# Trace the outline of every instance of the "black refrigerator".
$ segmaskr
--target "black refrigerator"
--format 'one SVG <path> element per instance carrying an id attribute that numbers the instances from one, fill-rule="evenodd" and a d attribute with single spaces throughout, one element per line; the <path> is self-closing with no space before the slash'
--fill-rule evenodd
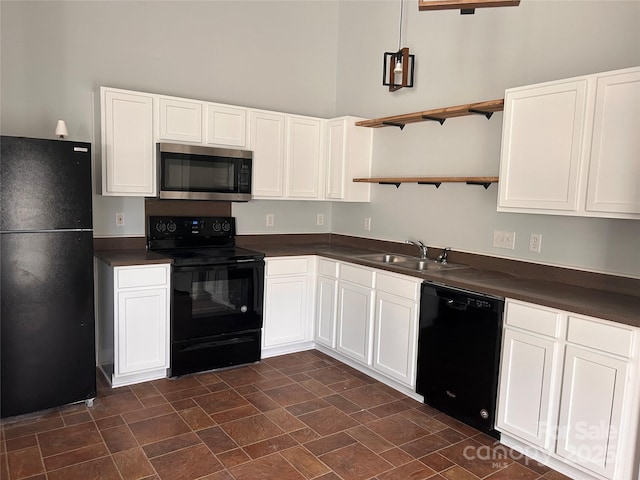
<path id="1" fill-rule="evenodd" d="M 92 185 L 90 144 L 69 141 L 0 136 L 0 417 L 4 418 L 85 400 L 91 401 L 96 395 L 93 283 Z"/>

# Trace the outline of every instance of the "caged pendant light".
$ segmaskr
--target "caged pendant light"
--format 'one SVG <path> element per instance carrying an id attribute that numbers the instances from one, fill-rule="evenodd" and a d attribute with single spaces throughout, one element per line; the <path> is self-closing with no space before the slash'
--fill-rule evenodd
<path id="1" fill-rule="evenodd" d="M 404 0 L 400 0 L 400 11 L 399 34 L 398 50 L 395 52 L 385 52 L 383 59 L 383 86 L 389 86 L 389 91 L 395 91 L 405 87 L 409 88 L 413 87 L 415 55 L 409 53 L 409 47 L 402 47 L 402 34 L 403 4 Z"/>

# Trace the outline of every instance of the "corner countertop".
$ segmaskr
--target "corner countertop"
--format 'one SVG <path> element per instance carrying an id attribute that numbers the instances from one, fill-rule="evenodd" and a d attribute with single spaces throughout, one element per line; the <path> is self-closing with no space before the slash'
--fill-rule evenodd
<path id="1" fill-rule="evenodd" d="M 393 265 L 369 261 L 360 256 L 383 251 L 389 251 L 386 246 L 382 247 L 361 244 L 356 241 L 350 244 L 319 241 L 299 242 L 257 242 L 242 242 L 241 246 L 262 252 L 267 257 L 306 255 L 316 255 L 415 277 L 428 281 L 481 293 L 519 300 L 612 321 L 640 328 L 640 289 L 637 295 L 633 294 L 637 281 L 629 279 L 633 287 L 620 292 L 610 289 L 591 288 L 561 281 L 554 277 L 552 280 L 523 274 L 524 269 L 517 268 L 512 271 L 493 270 L 490 266 L 467 265 L 458 269 L 419 272 L 398 267 Z M 150 252 L 142 248 L 122 250 L 95 250 L 94 255 L 112 267 L 121 266 L 171 263 L 171 259 L 154 252 Z"/>
<path id="2" fill-rule="evenodd" d="M 316 255 L 420 278 L 424 280 L 481 293 L 524 301 L 580 314 L 608 320 L 640 328 L 640 296 L 590 288 L 554 281 L 532 278 L 512 273 L 508 273 L 470 266 L 457 269 L 419 272 L 400 268 L 394 265 L 368 261 L 359 256 L 374 253 L 370 250 L 354 247 L 328 244 L 311 246 L 279 244 L 259 247 L 252 245 L 247 247 L 262 251 L 268 257 L 298 255 Z"/>

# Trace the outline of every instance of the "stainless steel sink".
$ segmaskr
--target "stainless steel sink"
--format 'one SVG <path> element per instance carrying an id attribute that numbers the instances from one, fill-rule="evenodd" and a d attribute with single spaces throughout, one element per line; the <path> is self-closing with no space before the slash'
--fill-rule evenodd
<path id="1" fill-rule="evenodd" d="M 407 255 L 392 253 L 374 253 L 372 254 L 360 255 L 359 258 L 376 263 L 389 264 L 393 264 L 394 267 L 415 271 L 432 271 L 465 268 L 465 265 L 453 264 L 450 263 L 442 264 L 430 259 L 423 259 Z"/>
<path id="2" fill-rule="evenodd" d="M 382 263 L 396 263 L 401 262 L 412 261 L 417 260 L 413 257 L 409 256 L 400 254 L 390 253 L 375 253 L 373 254 L 368 254 L 359 256 L 359 258 L 365 259 L 373 262 Z"/>

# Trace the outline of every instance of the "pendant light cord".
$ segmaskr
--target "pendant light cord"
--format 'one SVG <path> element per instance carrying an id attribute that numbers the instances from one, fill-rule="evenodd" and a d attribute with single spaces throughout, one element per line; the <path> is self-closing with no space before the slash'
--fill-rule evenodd
<path id="1" fill-rule="evenodd" d="M 402 40 L 402 30 L 403 10 L 403 1 L 405 0 L 400 0 L 401 5 L 400 6 L 400 13 L 399 32 L 399 42 L 398 51 L 400 51 L 402 47 L 401 48 Z"/>

